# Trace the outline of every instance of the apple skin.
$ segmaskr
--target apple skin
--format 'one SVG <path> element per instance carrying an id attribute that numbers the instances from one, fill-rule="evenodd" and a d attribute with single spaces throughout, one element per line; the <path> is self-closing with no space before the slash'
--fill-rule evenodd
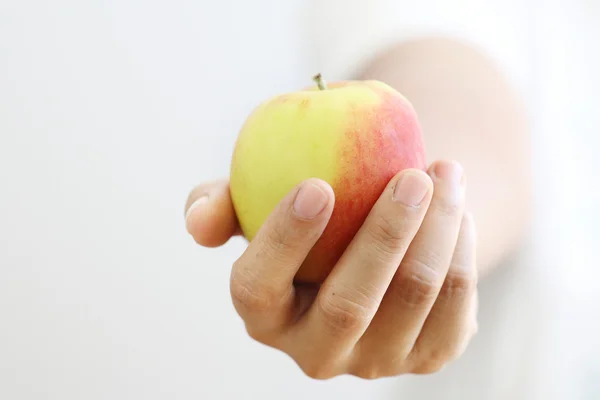
<path id="1" fill-rule="evenodd" d="M 421 129 L 416 113 L 410 102 L 394 89 L 380 81 L 342 81 L 331 84 L 324 90 L 315 87 L 274 97 L 255 108 L 242 127 L 237 139 L 231 162 L 230 189 L 233 203 L 243 234 L 248 240 L 252 240 L 266 219 L 284 197 L 299 183 L 309 178 L 319 178 L 330 184 L 335 194 L 334 211 L 325 230 L 298 271 L 294 280 L 305 283 L 322 283 L 331 271 L 361 226 L 392 177 L 402 170 L 409 168 L 426 169 L 426 160 Z"/>

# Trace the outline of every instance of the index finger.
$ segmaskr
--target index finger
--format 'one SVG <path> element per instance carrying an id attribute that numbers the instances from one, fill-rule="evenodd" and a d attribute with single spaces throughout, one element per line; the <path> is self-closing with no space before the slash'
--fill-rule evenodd
<path id="1" fill-rule="evenodd" d="M 334 192 L 327 183 L 318 179 L 309 179 L 296 187 L 284 198 L 266 220 L 246 250 L 234 265 L 231 276 L 231 292 L 236 309 L 245 321 L 249 330 L 267 330 L 285 324 L 293 309 L 295 294 L 293 285 L 294 277 L 312 248 L 321 235 L 329 220 L 334 206 Z"/>

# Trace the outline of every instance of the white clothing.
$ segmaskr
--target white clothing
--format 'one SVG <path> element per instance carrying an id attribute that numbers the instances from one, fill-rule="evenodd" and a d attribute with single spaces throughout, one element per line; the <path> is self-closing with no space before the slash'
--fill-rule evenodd
<path id="1" fill-rule="evenodd" d="M 600 367 L 593 346 L 596 271 L 591 252 L 596 242 L 600 199 L 593 156 L 600 143 L 597 133 L 600 59 L 598 50 L 600 7 L 594 0 L 458 1 L 338 0 L 311 1 L 239 0 L 224 1 L 58 0 L 51 3 L 16 0 L 0 6 L 0 322 L 0 398 L 13 399 L 306 399 L 443 399 L 479 400 L 598 399 Z M 239 239 L 218 250 L 197 249 L 183 229 L 182 204 L 192 184 L 227 175 L 233 142 L 246 116 L 257 103 L 274 94 L 307 86 L 313 73 L 321 70 L 329 80 L 347 79 L 388 43 L 431 33 L 446 33 L 477 43 L 500 62 L 531 107 L 534 118 L 538 224 L 531 247 L 545 252 L 531 252 L 481 284 L 480 332 L 463 358 L 437 376 L 401 377 L 371 382 L 345 377 L 318 383 L 303 376 L 288 356 L 249 340 L 231 305 L 228 287 L 229 267 L 245 246 Z"/>

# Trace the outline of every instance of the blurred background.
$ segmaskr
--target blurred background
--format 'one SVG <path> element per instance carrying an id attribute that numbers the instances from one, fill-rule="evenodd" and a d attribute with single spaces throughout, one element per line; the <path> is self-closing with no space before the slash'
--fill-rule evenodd
<path id="1" fill-rule="evenodd" d="M 535 267 L 544 271 L 546 325 L 541 330 L 539 381 L 561 382 L 559 399 L 600 399 L 599 295 L 600 189 L 596 151 L 600 151 L 600 4 L 594 0 L 474 1 L 397 1 L 392 13 L 389 1 L 223 1 L 59 0 L 52 2 L 28 0 L 0 0 L 0 399 L 214 399 L 395 398 L 398 378 L 367 382 L 345 376 L 323 383 L 305 378 L 290 358 L 249 339 L 229 300 L 229 267 L 246 246 L 240 238 L 214 250 L 198 248 L 184 230 L 183 207 L 188 192 L 196 183 L 226 176 L 237 131 L 252 108 L 269 96 L 309 85 L 311 76 L 319 70 L 330 80 L 347 79 L 357 48 L 375 46 L 375 27 L 405 27 L 410 34 L 445 32 L 477 41 L 495 56 L 523 95 L 532 116 L 536 206 Z"/>

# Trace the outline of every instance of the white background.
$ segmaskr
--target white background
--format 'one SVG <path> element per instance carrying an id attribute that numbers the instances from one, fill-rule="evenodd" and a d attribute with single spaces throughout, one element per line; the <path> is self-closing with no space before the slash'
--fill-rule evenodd
<path id="1" fill-rule="evenodd" d="M 199 249 L 184 232 L 183 205 L 189 188 L 202 181 L 227 176 L 231 152 L 238 129 L 251 108 L 270 95 L 307 86 L 312 73 L 329 65 L 308 39 L 306 11 L 300 2 L 264 1 L 172 1 L 110 0 L 70 1 L 0 0 L 0 399 L 232 399 L 375 398 L 392 384 L 390 379 L 370 384 L 346 377 L 319 383 L 303 377 L 289 357 L 250 341 L 231 306 L 228 290 L 229 267 L 246 245 L 239 239 L 217 250 Z M 574 354 L 585 354 L 569 368 L 580 382 L 592 373 L 596 358 L 590 346 L 597 308 L 599 199 L 596 153 L 600 149 L 599 78 L 600 6 L 590 0 L 579 2 L 545 2 L 522 8 L 508 4 L 499 15 L 516 24 L 508 37 L 498 32 L 497 40 L 507 50 L 522 37 L 531 53 L 527 68 L 506 58 L 514 68 L 523 67 L 526 91 L 533 108 L 536 129 L 534 161 L 538 170 L 538 237 L 542 247 L 550 246 L 563 267 L 552 272 L 559 282 L 563 319 L 560 342 Z"/>

